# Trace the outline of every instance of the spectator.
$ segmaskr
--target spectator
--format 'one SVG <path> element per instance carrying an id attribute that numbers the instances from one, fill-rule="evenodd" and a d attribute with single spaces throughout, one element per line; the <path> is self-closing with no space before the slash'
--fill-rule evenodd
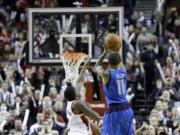
<path id="1" fill-rule="evenodd" d="M 136 52 L 139 53 L 141 52 L 142 54 L 147 48 L 148 43 L 149 45 L 151 35 L 148 33 L 147 34 L 147 30 L 146 27 L 142 27 L 141 32 L 138 36 L 137 38 L 136 45 Z"/>
<path id="2" fill-rule="evenodd" d="M 52 107 L 52 102 L 50 97 L 44 97 L 43 100 L 43 109 L 42 107 L 44 116 L 45 119 L 44 120 L 48 122 L 48 121 L 52 124 L 52 128 L 50 129 L 58 131 L 60 135 L 61 133 L 62 135 L 62 128 L 66 127 L 65 126 L 65 123 L 63 118 L 59 115 L 56 114 Z"/>
<path id="3" fill-rule="evenodd" d="M 170 93 L 167 91 L 163 91 L 161 98 L 162 102 L 163 102 L 167 103 L 169 108 L 172 108 L 174 105 L 174 100 L 173 102 L 170 98 Z"/>
<path id="4" fill-rule="evenodd" d="M 4 122 L 2 121 L 7 120 L 10 115 L 8 111 L 7 110 L 7 106 L 5 104 L 1 104 L 0 113 L 1 119 L 0 117 L 0 122 Z"/>
<path id="5" fill-rule="evenodd" d="M 168 131 L 166 127 L 162 125 L 163 126 L 159 126 L 157 130 L 157 135 L 163 135 L 161 134 L 167 135 L 168 133 Z"/>
<path id="6" fill-rule="evenodd" d="M 40 90 L 35 90 L 33 96 L 30 97 L 29 104 L 30 113 L 31 119 L 31 124 L 34 124 L 36 122 L 37 118 L 38 111 L 40 111 L 40 106 L 39 102 L 40 98 Z"/>
<path id="7" fill-rule="evenodd" d="M 159 100 L 161 95 L 162 95 L 163 90 L 164 92 L 162 80 L 161 79 L 157 79 L 156 82 L 155 88 L 154 88 L 153 92 L 155 95 L 154 99 L 157 100 Z"/>
<path id="8" fill-rule="evenodd" d="M 153 84 L 155 80 L 155 64 L 156 54 L 153 50 L 153 47 L 150 43 L 147 47 L 147 51 L 143 52 L 141 58 L 142 62 L 144 62 L 145 75 L 146 81 L 146 94 L 148 95 L 152 94 L 153 86 Z"/>
<path id="9" fill-rule="evenodd" d="M 139 17 L 138 22 L 142 23 L 143 24 L 145 20 L 144 12 L 142 11 L 139 12 Z"/>
<path id="10" fill-rule="evenodd" d="M 147 129 L 147 133 L 150 135 L 156 135 L 156 130 L 154 126 L 152 125 L 148 125 Z"/>
<path id="11" fill-rule="evenodd" d="M 40 113 L 38 113 L 37 116 L 37 123 L 33 124 L 30 128 L 30 130 L 29 135 L 32 135 L 37 134 L 42 131 L 43 125 L 42 126 L 44 119 L 44 114 Z"/>
<path id="12" fill-rule="evenodd" d="M 55 104 L 57 93 L 58 95 L 57 90 L 55 87 L 51 87 L 50 89 L 49 96 L 51 99 L 53 106 Z"/>
<path id="13" fill-rule="evenodd" d="M 153 126 L 155 131 L 156 131 L 156 130 L 158 126 L 159 122 L 158 118 L 154 116 L 150 116 L 149 119 L 149 123 L 150 127 Z"/>
<path id="14" fill-rule="evenodd" d="M 15 114 L 12 113 L 12 111 L 10 111 L 10 116 L 8 118 L 6 123 L 4 127 L 4 130 L 3 130 L 5 134 L 9 134 L 11 130 L 15 128 L 14 121 L 15 123 Z"/>
<path id="15" fill-rule="evenodd" d="M 22 121 L 20 119 L 16 119 L 14 123 L 15 124 L 15 128 L 11 130 L 14 130 L 16 132 L 14 133 L 21 134 L 25 132 L 22 130 Z"/>
<path id="16" fill-rule="evenodd" d="M 1 103 L 5 103 L 9 109 L 10 108 L 14 105 L 15 102 L 14 99 L 13 94 L 8 91 L 8 82 L 6 81 L 5 80 L 2 84 L 2 86 L 0 92 L 0 101 Z"/>

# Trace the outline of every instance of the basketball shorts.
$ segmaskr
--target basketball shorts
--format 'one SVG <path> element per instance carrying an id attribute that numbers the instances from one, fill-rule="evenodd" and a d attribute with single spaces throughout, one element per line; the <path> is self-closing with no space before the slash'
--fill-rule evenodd
<path id="1" fill-rule="evenodd" d="M 103 118 L 103 122 L 101 130 L 101 135 L 132 135 L 134 134 L 133 127 L 133 122 L 134 114 L 132 108 L 127 103 L 124 103 L 120 104 L 115 104 L 109 105 L 109 107 L 106 112 Z"/>

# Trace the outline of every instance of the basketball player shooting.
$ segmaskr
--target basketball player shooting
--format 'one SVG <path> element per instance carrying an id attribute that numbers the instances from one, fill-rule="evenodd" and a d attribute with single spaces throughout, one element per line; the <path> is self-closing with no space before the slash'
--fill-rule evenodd
<path id="1" fill-rule="evenodd" d="M 122 44 L 120 39 L 118 35 L 114 34 L 110 34 L 105 38 L 104 45 L 104 51 L 100 57 L 99 58 L 95 66 L 98 74 L 102 77 L 103 81 L 103 86 L 104 94 L 106 101 L 108 105 L 108 109 L 104 115 L 103 120 L 101 131 L 101 135 L 133 135 L 133 118 L 134 116 L 133 111 L 128 103 L 127 104 L 126 93 L 127 73 L 124 67 L 123 63 L 122 58 L 119 52 L 122 47 Z M 104 59 L 107 55 L 109 51 L 110 49 L 110 53 L 108 57 L 108 68 L 106 69 L 103 68 L 103 61 Z"/>

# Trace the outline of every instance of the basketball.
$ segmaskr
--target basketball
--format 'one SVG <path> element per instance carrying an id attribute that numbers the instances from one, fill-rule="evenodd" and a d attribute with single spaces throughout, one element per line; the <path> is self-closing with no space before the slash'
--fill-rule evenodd
<path id="1" fill-rule="evenodd" d="M 119 36 L 120 35 L 114 34 L 108 34 L 105 39 L 104 42 L 104 47 L 105 49 L 109 49 L 115 52 L 118 51 L 119 51 L 120 47 L 121 49 L 122 44 L 121 40 Z"/>

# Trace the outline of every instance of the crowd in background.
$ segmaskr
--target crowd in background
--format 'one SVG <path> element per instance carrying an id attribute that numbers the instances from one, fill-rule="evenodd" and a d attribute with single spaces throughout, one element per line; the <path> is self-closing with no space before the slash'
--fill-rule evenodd
<path id="1" fill-rule="evenodd" d="M 52 67 L 48 66 L 36 66 L 28 65 L 26 59 L 27 53 L 26 53 L 28 42 L 27 35 L 28 31 L 27 24 L 27 14 L 26 9 L 29 7 L 63 7 L 68 5 L 68 3 L 64 3 L 60 0 L 46 0 L 42 1 L 36 0 L 0 0 L 0 84 L 0 130 L 1 134 L 41 134 L 48 132 L 61 135 L 63 130 L 67 126 L 67 122 L 65 110 L 66 106 L 61 91 L 64 77 L 65 77 L 63 68 L 56 66 Z M 153 135 L 168 134 L 178 135 L 180 131 L 180 111 L 178 103 L 180 100 L 180 77 L 179 73 L 180 69 L 179 61 L 180 48 L 179 44 L 180 36 L 180 16 L 175 7 L 169 13 L 169 17 L 155 11 L 150 20 L 145 17 L 143 12 L 132 12 L 134 4 L 131 0 L 127 2 L 121 1 L 113 1 L 109 0 L 109 5 L 113 6 L 114 3 L 124 6 L 127 11 L 128 15 L 125 14 L 124 35 L 124 60 L 128 75 L 128 82 L 129 100 L 136 97 L 137 91 L 144 91 L 148 97 L 155 101 L 154 107 L 151 111 L 147 121 L 143 121 L 142 126 L 134 126 L 135 130 L 135 134 Z M 92 4 L 92 6 L 100 6 L 106 3 L 104 1 L 94 1 L 84 2 L 84 4 Z M 93 67 L 88 70 L 95 82 L 100 79 L 96 76 Z M 27 108 L 29 108 L 29 118 L 27 121 L 27 127 L 24 121 L 24 114 L 28 113 Z M 45 89 L 43 99 L 41 95 L 41 89 Z M 73 6 L 72 1 L 68 1 L 70 6 Z M 135 125 L 139 125 L 136 120 L 135 121 Z M 148 32 L 150 28 L 152 32 Z"/>
<path id="2" fill-rule="evenodd" d="M 179 110 L 179 104 L 177 104 L 180 99 L 180 95 L 179 84 L 180 80 L 179 71 L 179 33 L 179 24 L 180 20 L 179 15 L 175 8 L 172 8 L 169 16 L 164 16 L 159 12 L 154 12 L 153 17 L 152 15 L 151 23 L 147 23 L 147 21 L 142 11 L 138 14 L 136 11 L 132 14 L 132 18 L 127 21 L 127 32 L 125 37 L 126 49 L 127 50 L 125 58 L 126 58 L 127 70 L 129 73 L 129 80 L 134 83 L 131 86 L 133 90 L 144 90 L 146 92 L 147 98 L 153 99 L 155 102 L 155 106 L 151 111 L 147 121 L 143 123 L 142 127 L 137 130 L 136 134 L 160 134 L 161 131 L 164 134 L 179 134 L 179 117 L 180 119 Z M 151 28 L 152 32 L 147 32 L 149 28 Z M 135 91 L 135 98 L 137 92 Z"/>
<path id="3" fill-rule="evenodd" d="M 39 58 L 59 58 L 59 50 L 62 51 L 69 50 L 80 51 L 86 53 L 90 52 L 89 51 L 89 41 L 88 37 L 81 37 L 79 41 L 78 38 L 72 37 L 64 37 L 61 35 L 65 33 L 75 35 L 76 33 L 87 34 L 91 34 L 92 40 L 92 48 L 91 46 L 92 52 L 92 58 L 98 58 L 102 52 L 103 50 L 103 40 L 106 34 L 111 32 L 116 33 L 118 34 L 119 30 L 119 14 L 117 13 L 108 12 L 108 13 L 96 11 L 96 12 L 92 13 L 94 14 L 84 11 L 79 14 L 73 13 L 76 11 L 75 10 L 68 13 L 66 13 L 62 14 L 57 12 L 56 14 L 52 13 L 47 13 L 43 15 L 42 14 L 36 15 L 33 16 L 34 23 L 32 25 L 34 33 L 33 42 L 34 47 L 33 48 L 33 52 L 34 58 L 38 59 Z M 59 44 L 61 44 L 60 36 L 62 36 L 62 41 L 63 43 L 62 50 L 59 49 Z"/>

